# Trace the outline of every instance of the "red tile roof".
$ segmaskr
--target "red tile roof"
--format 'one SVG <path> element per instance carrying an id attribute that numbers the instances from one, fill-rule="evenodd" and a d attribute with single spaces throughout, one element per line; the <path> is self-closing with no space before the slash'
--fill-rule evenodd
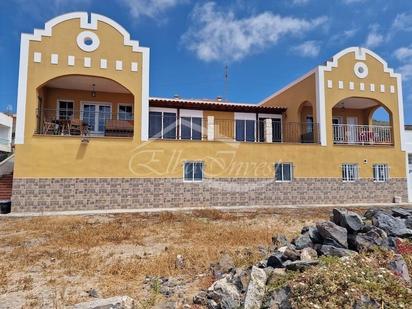
<path id="1" fill-rule="evenodd" d="M 150 97 L 149 100 L 149 105 L 152 107 L 184 108 L 190 109 L 203 110 L 225 111 L 240 112 L 270 113 L 280 114 L 286 111 L 287 107 L 271 106 L 263 106 L 255 104 L 249 104 L 229 102 L 222 101 L 216 100 L 210 100 L 204 99 L 200 100 L 196 99 L 165 98 L 156 97 Z"/>

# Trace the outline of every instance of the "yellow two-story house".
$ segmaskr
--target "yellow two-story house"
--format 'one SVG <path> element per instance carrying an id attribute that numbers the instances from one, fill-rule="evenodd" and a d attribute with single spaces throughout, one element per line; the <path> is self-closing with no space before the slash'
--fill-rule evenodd
<path id="1" fill-rule="evenodd" d="M 221 99 L 207 100 L 149 97 L 149 49 L 138 44 L 121 25 L 104 16 L 80 12 L 59 16 L 46 23 L 44 29 L 22 35 L 21 43 L 16 136 L 16 153 L 12 202 L 13 212 L 128 208 L 233 206 L 386 203 L 408 200 L 403 137 L 404 128 L 401 77 L 392 70 L 383 59 L 370 50 L 356 47 L 345 49 L 294 82 L 257 104 L 232 103 Z M 389 120 L 376 122 L 373 115 L 377 109 L 386 110 Z"/>

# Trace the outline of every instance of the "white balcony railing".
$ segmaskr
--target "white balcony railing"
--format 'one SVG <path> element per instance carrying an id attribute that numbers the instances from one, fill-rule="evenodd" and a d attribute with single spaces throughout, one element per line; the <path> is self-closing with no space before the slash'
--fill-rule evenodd
<path id="1" fill-rule="evenodd" d="M 333 139 L 335 144 L 356 144 L 367 145 L 380 144 L 389 145 L 393 144 L 392 137 L 392 126 L 365 125 L 338 124 L 333 124 Z"/>

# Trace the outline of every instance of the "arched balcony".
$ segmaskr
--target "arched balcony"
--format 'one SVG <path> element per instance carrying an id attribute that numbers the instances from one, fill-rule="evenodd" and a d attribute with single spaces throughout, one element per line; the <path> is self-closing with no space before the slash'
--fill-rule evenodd
<path id="1" fill-rule="evenodd" d="M 340 101 L 333 107 L 332 112 L 333 144 L 372 145 L 393 145 L 393 134 L 392 115 L 391 111 L 384 106 L 384 104 L 373 99 L 355 97 L 351 97 Z"/>
<path id="2" fill-rule="evenodd" d="M 79 75 L 66 75 L 48 81 L 37 88 L 38 105 L 36 134 L 43 135 L 78 136 L 101 136 L 132 137 L 134 130 L 134 96 L 124 87 L 118 83 L 112 80 L 99 77 Z"/>

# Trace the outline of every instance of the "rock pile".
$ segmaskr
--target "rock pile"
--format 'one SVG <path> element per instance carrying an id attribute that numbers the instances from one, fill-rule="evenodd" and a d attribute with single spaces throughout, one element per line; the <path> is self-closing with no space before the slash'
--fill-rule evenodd
<path id="1" fill-rule="evenodd" d="M 256 308 L 291 308 L 289 301 L 290 290 L 288 286 L 279 288 L 268 294 L 267 288 L 273 280 L 288 271 L 303 271 L 319 262 L 318 256 L 330 256 L 350 258 L 350 256 L 379 247 L 395 251 L 400 238 L 412 238 L 412 209 L 395 208 L 393 209 L 368 209 L 363 217 L 345 209 L 334 209 L 330 221 L 320 222 L 313 226 L 303 227 L 299 236 L 290 242 L 282 235 L 275 235 L 272 239 L 273 247 L 265 259 L 248 269 L 237 269 L 233 267 L 222 267 L 215 281 L 207 291 L 203 291 L 194 297 L 193 302 L 214 309 L 243 308 L 247 309 Z M 402 256 L 398 254 L 388 267 L 406 281 L 410 281 L 408 270 Z M 222 274 L 223 269 L 226 273 Z"/>

